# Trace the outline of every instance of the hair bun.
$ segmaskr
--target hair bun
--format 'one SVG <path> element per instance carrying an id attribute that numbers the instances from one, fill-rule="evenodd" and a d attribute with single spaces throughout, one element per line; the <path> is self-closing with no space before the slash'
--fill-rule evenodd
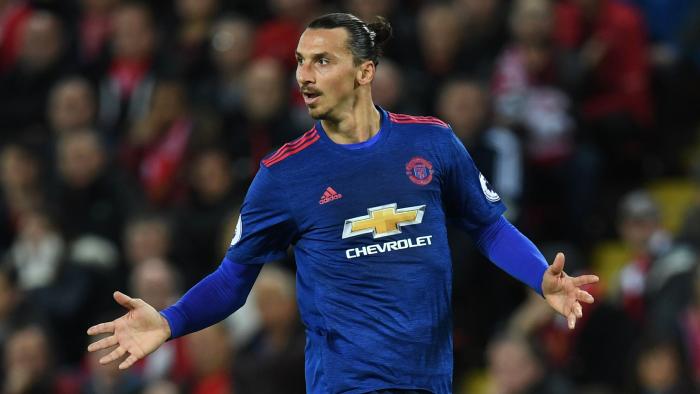
<path id="1" fill-rule="evenodd" d="M 388 20 L 380 16 L 376 17 L 377 22 L 370 23 L 367 25 L 370 30 L 376 34 L 374 38 L 375 44 L 379 51 L 382 51 L 385 44 L 392 36 L 393 31 L 391 25 Z"/>

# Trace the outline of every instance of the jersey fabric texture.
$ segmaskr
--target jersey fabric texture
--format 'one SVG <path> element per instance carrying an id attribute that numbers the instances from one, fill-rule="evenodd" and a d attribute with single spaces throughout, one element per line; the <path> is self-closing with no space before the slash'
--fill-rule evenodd
<path id="1" fill-rule="evenodd" d="M 293 245 L 297 266 L 297 297 L 302 320 L 306 327 L 306 379 L 308 393 L 363 393 L 385 389 L 423 389 L 439 394 L 451 392 L 452 375 L 451 262 L 447 239 L 446 221 L 451 219 L 466 231 L 475 231 L 498 221 L 505 208 L 449 126 L 436 118 L 392 114 L 380 108 L 381 128 L 368 142 L 342 146 L 329 139 L 319 122 L 306 134 L 265 158 L 245 198 L 235 235 L 225 259 L 242 264 L 258 264 L 283 258 L 289 245 Z"/>

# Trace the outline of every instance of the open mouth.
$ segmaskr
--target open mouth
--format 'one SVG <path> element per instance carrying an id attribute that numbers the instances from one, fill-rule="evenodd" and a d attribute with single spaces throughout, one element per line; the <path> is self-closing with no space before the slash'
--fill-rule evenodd
<path id="1" fill-rule="evenodd" d="M 303 98 L 304 96 L 304 101 L 306 105 L 309 105 L 317 101 L 318 98 L 321 94 L 317 92 L 313 92 L 307 91 L 309 92 L 302 92 Z"/>

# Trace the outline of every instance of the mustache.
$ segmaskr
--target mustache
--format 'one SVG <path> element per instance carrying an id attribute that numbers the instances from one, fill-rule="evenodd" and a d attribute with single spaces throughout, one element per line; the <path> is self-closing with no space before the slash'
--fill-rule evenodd
<path id="1" fill-rule="evenodd" d="M 312 88 L 304 87 L 303 87 L 300 89 L 302 94 L 311 94 L 320 95 L 322 92 L 320 90 Z"/>

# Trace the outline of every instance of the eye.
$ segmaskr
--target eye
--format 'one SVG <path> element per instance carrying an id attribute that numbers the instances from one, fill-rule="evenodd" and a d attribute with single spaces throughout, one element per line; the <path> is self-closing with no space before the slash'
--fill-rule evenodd
<path id="1" fill-rule="evenodd" d="M 326 58 L 321 58 L 318 60 L 319 64 L 324 65 L 325 65 L 329 64 L 329 60 Z"/>
<path id="2" fill-rule="evenodd" d="M 297 57 L 296 60 L 297 64 L 300 65 L 303 63 L 303 59 L 299 57 Z"/>

